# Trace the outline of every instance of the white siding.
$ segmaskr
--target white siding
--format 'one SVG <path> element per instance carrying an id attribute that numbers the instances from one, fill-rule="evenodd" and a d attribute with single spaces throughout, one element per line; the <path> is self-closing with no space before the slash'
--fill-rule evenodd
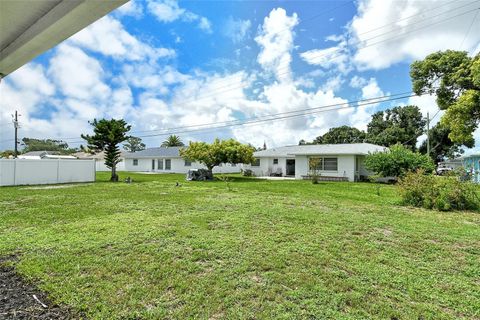
<path id="1" fill-rule="evenodd" d="M 103 159 L 97 159 L 95 160 L 96 164 L 96 172 L 103 171 L 101 172 L 106 171 L 110 172 L 112 170 L 105 165 L 105 160 Z M 117 164 L 117 171 L 125 171 L 125 158 L 124 160 L 123 158 L 121 162 Z"/>
<path id="2" fill-rule="evenodd" d="M 90 182 L 95 181 L 95 162 L 92 160 L 64 160 L 44 159 L 40 160 L 22 159 L 0 159 L 0 185 L 4 186 L 9 185 L 55 184 L 60 183 L 85 182 Z"/>
<path id="3" fill-rule="evenodd" d="M 196 162 L 192 162 L 190 166 L 185 166 L 185 159 L 176 157 L 172 158 L 164 157 L 160 157 L 158 158 L 138 158 L 138 166 L 133 166 L 133 159 L 131 158 L 125 159 L 125 170 L 128 171 L 147 172 L 170 173 L 187 173 L 191 169 L 205 169 L 206 167 Z M 221 166 L 217 166 L 213 168 L 213 173 L 239 173 L 242 167 L 243 166 L 239 165 L 233 166 L 229 164 L 224 164 Z M 165 159 L 171 159 L 171 170 L 165 170 Z M 164 160 L 163 170 L 158 170 L 158 160 Z M 155 167 L 152 171 L 152 160 L 156 161 L 155 162 Z"/>
<path id="4" fill-rule="evenodd" d="M 350 181 L 355 181 L 355 155 L 329 155 L 325 157 L 332 158 L 337 158 L 337 165 L 338 163 L 337 171 L 326 171 L 320 170 L 320 175 L 332 177 L 346 177 Z M 296 179 L 301 179 L 303 175 L 308 175 L 309 171 L 309 159 L 312 158 L 323 157 L 322 155 L 316 156 L 298 156 L 298 154 L 295 158 L 296 162 L 296 170 L 295 175 Z"/>

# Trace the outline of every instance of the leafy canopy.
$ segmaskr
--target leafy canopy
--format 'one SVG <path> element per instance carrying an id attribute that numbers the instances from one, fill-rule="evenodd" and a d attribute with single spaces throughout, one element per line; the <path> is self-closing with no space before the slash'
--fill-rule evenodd
<path id="1" fill-rule="evenodd" d="M 440 122 L 429 131 L 430 149 L 430 156 L 435 163 L 443 161 L 447 158 L 452 159 L 456 158 L 465 152 L 462 148 L 462 144 L 453 142 L 449 137 L 451 131 L 448 127 L 441 123 Z M 424 154 L 428 153 L 427 152 L 427 140 L 425 140 L 419 148 L 419 151 Z M 465 146 L 470 148 L 474 146 L 474 141 L 475 140 L 471 139 L 465 143 Z"/>
<path id="2" fill-rule="evenodd" d="M 233 139 L 223 140 L 216 139 L 212 144 L 210 144 L 203 142 L 191 142 L 187 148 L 180 150 L 181 157 L 204 164 L 210 172 L 214 167 L 224 163 L 238 164 L 241 163 L 251 163 L 254 161 L 253 154 L 255 148 L 249 145 L 243 144 Z"/>
<path id="3" fill-rule="evenodd" d="M 340 127 L 332 128 L 326 133 L 323 135 L 318 137 L 313 140 L 313 144 L 331 144 L 352 143 L 360 143 L 364 141 L 366 137 L 366 133 L 354 127 L 350 127 L 345 125 Z M 305 144 L 305 142 L 300 142 L 300 144 Z"/>
<path id="4" fill-rule="evenodd" d="M 430 157 L 410 150 L 399 144 L 392 146 L 388 151 L 371 153 L 365 158 L 365 165 L 367 169 L 372 171 L 381 176 L 386 177 L 394 176 L 395 177 L 400 177 L 411 171 L 416 171 L 421 169 L 428 173 L 432 173 L 435 167 L 433 162 Z"/>
<path id="5" fill-rule="evenodd" d="M 52 151 L 57 152 L 61 154 L 70 154 L 76 152 L 77 150 L 73 148 L 69 148 L 67 143 L 63 141 L 59 140 L 49 139 L 42 139 L 28 138 L 26 137 L 22 139 L 22 144 L 24 147 L 22 151 L 24 153 L 32 151 Z"/>
<path id="6" fill-rule="evenodd" d="M 146 145 L 143 143 L 141 138 L 132 136 L 126 140 L 126 143 L 124 143 L 123 148 L 129 152 L 135 152 L 140 151 L 145 149 Z"/>
<path id="7" fill-rule="evenodd" d="M 179 136 L 175 135 L 170 135 L 166 140 L 162 142 L 161 147 L 169 147 L 184 146 L 184 144 Z"/>
<path id="8" fill-rule="evenodd" d="M 426 122 L 417 106 L 410 105 L 402 107 L 399 106 L 375 113 L 367 127 L 367 141 L 371 143 L 389 147 L 399 143 L 404 145 L 410 149 L 415 151 L 417 139 L 423 132 Z"/>
<path id="9" fill-rule="evenodd" d="M 410 74 L 413 86 L 413 91 L 418 95 L 427 93 L 432 94 L 436 94 L 438 106 L 446 112 L 441 121 L 443 124 L 451 129 L 449 136 L 451 140 L 457 143 L 467 143 L 473 138 L 472 134 L 478 126 L 480 119 L 480 53 L 473 57 L 469 57 L 467 52 L 463 51 L 446 50 L 448 51 L 438 52 L 428 55 L 423 61 L 416 61 L 411 65 Z"/>
<path id="10" fill-rule="evenodd" d="M 122 119 L 118 120 L 114 119 L 109 120 L 105 119 L 99 120 L 95 119 L 91 122 L 88 123 L 93 126 L 94 135 L 88 135 L 82 134 L 81 137 L 87 141 L 88 147 L 90 149 L 98 152 L 103 151 L 105 152 L 105 165 L 109 168 L 111 168 L 111 181 L 118 181 L 118 176 L 116 173 L 116 166 L 120 161 L 120 150 L 118 145 L 129 138 L 127 134 L 131 127 Z"/>

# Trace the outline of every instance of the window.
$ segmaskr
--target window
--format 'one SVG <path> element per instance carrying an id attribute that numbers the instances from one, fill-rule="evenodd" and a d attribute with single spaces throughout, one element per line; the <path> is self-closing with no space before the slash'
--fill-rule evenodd
<path id="1" fill-rule="evenodd" d="M 260 159 L 255 159 L 255 160 L 252 164 L 252 166 L 257 167 L 261 166 L 260 165 Z"/>
<path id="2" fill-rule="evenodd" d="M 133 159 L 133 166 L 138 166 L 138 159 Z"/>
<path id="3" fill-rule="evenodd" d="M 324 169 L 322 170 L 329 171 L 337 171 L 338 169 L 338 159 L 336 158 L 324 158 Z"/>
<path id="4" fill-rule="evenodd" d="M 192 162 L 190 160 L 186 159 L 185 160 L 184 166 L 190 167 L 192 164 Z"/>
<path id="5" fill-rule="evenodd" d="M 309 159 L 309 164 L 310 170 L 332 171 L 338 171 L 338 158 L 329 157 L 331 158 L 323 157 L 315 157 Z"/>
<path id="6" fill-rule="evenodd" d="M 159 170 L 163 170 L 164 166 L 163 165 L 163 159 L 158 159 L 157 161 L 158 165 L 157 163 L 157 169 Z"/>
<path id="7" fill-rule="evenodd" d="M 165 159 L 165 170 L 171 170 L 171 159 Z"/>
<path id="8" fill-rule="evenodd" d="M 278 165 L 278 159 L 273 159 L 273 163 L 274 165 Z"/>
<path id="9" fill-rule="evenodd" d="M 156 160 L 152 159 L 152 170 L 155 170 L 155 161 Z"/>

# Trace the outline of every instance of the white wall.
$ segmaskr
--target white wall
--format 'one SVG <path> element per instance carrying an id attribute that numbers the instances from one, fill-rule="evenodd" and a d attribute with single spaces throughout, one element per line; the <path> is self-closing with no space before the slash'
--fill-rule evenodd
<path id="1" fill-rule="evenodd" d="M 105 160 L 103 159 L 95 159 L 96 172 L 97 171 L 105 171 L 109 172 L 112 170 L 105 165 Z M 117 164 L 116 170 L 119 171 L 125 171 L 125 159 L 120 159 L 122 160 L 121 162 Z"/>
<path id="2" fill-rule="evenodd" d="M 185 162 L 183 158 L 138 158 L 138 165 L 134 167 L 132 158 L 127 158 L 124 162 L 125 171 L 147 172 L 170 173 L 187 173 L 191 169 L 206 169 L 206 167 L 196 162 L 192 162 L 191 166 L 185 166 Z M 224 164 L 221 166 L 217 166 L 213 168 L 213 173 L 239 173 L 242 167 L 243 166 L 239 165 L 233 166 L 230 164 Z M 171 170 L 165 170 L 165 159 L 171 159 Z M 158 160 L 163 160 L 163 170 L 158 170 Z M 152 170 L 152 160 L 155 160 L 155 169 Z"/>
<path id="3" fill-rule="evenodd" d="M 83 182 L 90 182 L 95 181 L 95 164 L 94 160 L 74 160 L 52 159 L 38 159 L 34 160 L 30 159 L 0 159 L 0 186 L 15 185 L 50 184 L 62 183 Z"/>
<path id="4" fill-rule="evenodd" d="M 324 157 L 337 158 L 337 171 L 319 171 L 320 175 L 332 177 L 346 177 L 350 181 L 355 181 L 355 155 L 329 155 Z M 298 156 L 298 154 L 295 158 L 296 162 L 295 175 L 296 179 L 301 179 L 305 175 L 309 175 L 309 158 L 311 157 L 316 158 L 321 156 Z"/>

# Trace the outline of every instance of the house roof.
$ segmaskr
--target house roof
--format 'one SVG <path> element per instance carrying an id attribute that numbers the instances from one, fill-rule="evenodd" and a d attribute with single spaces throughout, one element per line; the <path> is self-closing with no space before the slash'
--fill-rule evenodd
<path id="1" fill-rule="evenodd" d="M 307 145 L 299 145 L 287 146 L 258 151 L 254 153 L 254 157 L 276 157 L 300 155 L 367 155 L 368 153 L 387 150 L 382 146 L 366 143 L 353 143 L 351 144 L 329 144 Z"/>
<path id="2" fill-rule="evenodd" d="M 62 0 L 17 0 L 13 1 L 0 1 L 0 73 L 4 76 L 12 72 L 42 53 L 56 45 L 128 1 L 129 0 L 84 0 L 80 1 Z"/>
<path id="3" fill-rule="evenodd" d="M 174 158 L 176 157 L 180 157 L 180 149 L 185 148 L 183 147 L 158 147 L 154 148 L 148 148 L 144 150 L 132 153 L 125 154 L 125 158 L 149 158 L 166 157 L 170 157 Z"/>
<path id="4" fill-rule="evenodd" d="M 38 156 L 40 157 L 46 155 L 57 155 L 58 153 L 59 152 L 51 151 L 31 151 L 20 155 L 25 156 Z"/>
<path id="5" fill-rule="evenodd" d="M 77 152 L 72 155 L 80 159 L 90 159 L 103 160 L 105 156 L 105 155 L 104 151 L 96 153 L 91 153 L 80 151 L 82 152 Z M 120 157 L 125 157 L 128 152 L 124 151 L 121 151 Z"/>

